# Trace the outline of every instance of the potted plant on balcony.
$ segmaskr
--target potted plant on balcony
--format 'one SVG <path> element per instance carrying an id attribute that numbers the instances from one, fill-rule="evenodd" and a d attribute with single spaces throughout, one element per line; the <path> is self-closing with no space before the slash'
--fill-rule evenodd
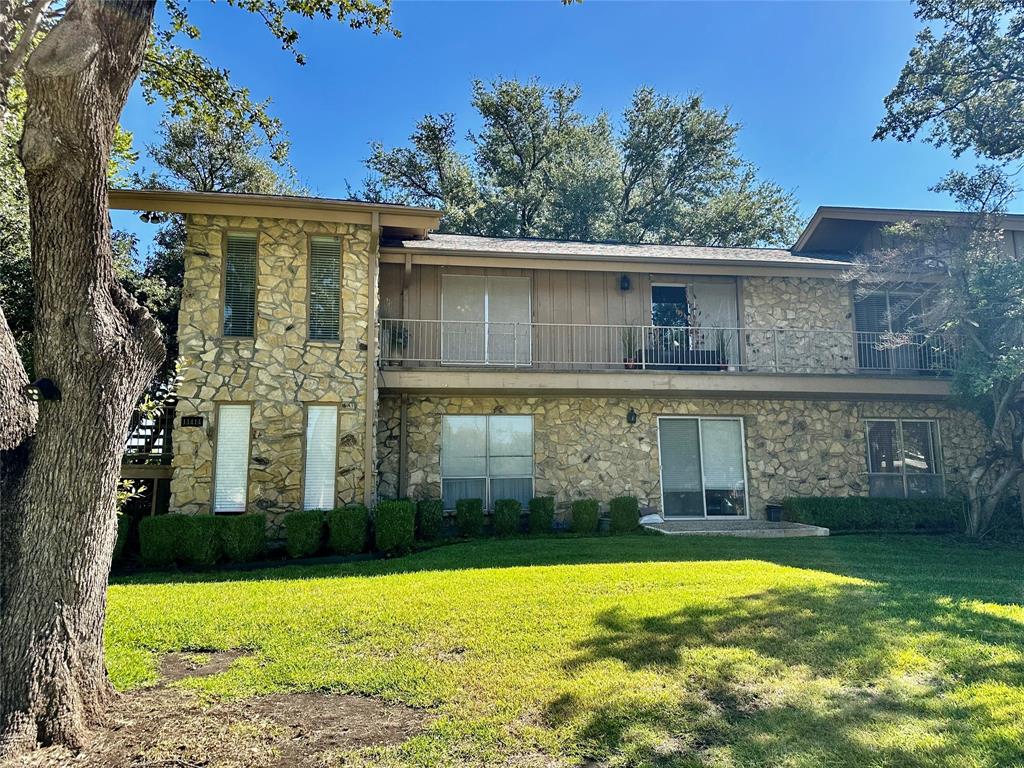
<path id="1" fill-rule="evenodd" d="M 621 328 L 621 337 L 623 353 L 623 362 L 625 368 L 631 370 L 639 368 L 639 348 L 641 341 L 641 329 L 636 325 L 628 325 Z"/>
<path id="2" fill-rule="evenodd" d="M 713 346 L 717 357 L 717 362 L 721 370 L 735 370 L 734 366 L 730 364 L 731 333 L 727 330 L 722 328 L 715 328 L 711 330 Z"/>
<path id="3" fill-rule="evenodd" d="M 392 317 L 390 303 L 386 299 L 382 304 L 380 310 L 381 344 L 381 357 L 393 364 L 400 364 L 409 341 L 409 330 L 401 318 Z"/>

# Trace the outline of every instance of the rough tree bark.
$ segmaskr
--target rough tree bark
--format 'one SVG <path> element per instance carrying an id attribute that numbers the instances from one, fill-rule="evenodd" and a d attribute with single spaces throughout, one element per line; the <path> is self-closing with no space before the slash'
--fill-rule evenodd
<path id="1" fill-rule="evenodd" d="M 47 743 L 79 748 L 113 692 L 104 669 L 102 644 L 106 585 L 116 531 L 115 493 L 129 421 L 137 399 L 164 357 L 156 322 L 118 285 L 113 268 L 105 171 L 114 131 L 130 87 L 139 72 L 153 16 L 153 0 L 90 0 L 70 4 L 64 17 L 31 54 L 25 68 L 28 108 L 20 150 L 30 198 L 32 262 L 36 296 L 34 344 L 35 375 L 55 381 L 63 399 L 40 403 L 35 435 L 1 456 L 5 487 L 0 502 L 0 639 L 0 757 Z M 0 330 L 0 381 L 24 381 L 24 371 L 4 353 L 12 341 L 5 322 Z M 0 419 L 31 420 L 31 409 L 23 403 L 10 414 L 0 413 Z"/>

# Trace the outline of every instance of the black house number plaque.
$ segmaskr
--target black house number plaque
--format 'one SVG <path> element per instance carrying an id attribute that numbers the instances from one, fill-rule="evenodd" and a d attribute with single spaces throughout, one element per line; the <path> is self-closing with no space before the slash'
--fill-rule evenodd
<path id="1" fill-rule="evenodd" d="M 181 420 L 181 427 L 202 427 L 204 422 L 204 416 L 183 416 Z"/>

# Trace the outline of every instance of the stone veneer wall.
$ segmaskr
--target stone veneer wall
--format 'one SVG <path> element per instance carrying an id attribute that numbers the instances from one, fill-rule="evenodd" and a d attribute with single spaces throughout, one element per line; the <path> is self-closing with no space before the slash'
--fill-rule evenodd
<path id="1" fill-rule="evenodd" d="M 312 403 L 339 404 L 337 497 L 340 502 L 361 501 L 363 490 L 363 448 L 365 424 L 366 352 L 359 348 L 367 339 L 368 270 L 371 235 L 369 226 L 274 219 L 192 215 L 187 220 L 188 240 L 185 257 L 185 290 L 181 302 L 179 339 L 181 355 L 186 362 L 173 435 L 174 451 L 171 510 L 187 513 L 210 512 L 212 503 L 213 448 L 217 403 L 252 402 L 252 442 L 248 489 L 248 509 L 266 512 L 273 524 L 281 513 L 301 507 L 305 405 Z M 221 338 L 222 243 L 226 230 L 259 230 L 257 301 L 254 339 Z M 308 236 L 335 235 L 342 241 L 342 317 L 340 342 L 307 341 L 307 298 Z M 181 427 L 182 417 L 204 415 L 204 427 Z"/>
<path id="2" fill-rule="evenodd" d="M 940 405 L 899 402 L 856 402 L 813 400 L 739 400 L 624 398 L 438 396 L 410 397 L 408 409 L 408 495 L 413 498 L 440 496 L 440 464 L 441 416 L 445 414 L 489 414 L 497 412 L 534 415 L 535 465 L 535 494 L 555 496 L 560 503 L 589 496 L 605 501 L 624 492 L 638 496 L 641 502 L 660 509 L 660 490 L 657 415 L 743 416 L 744 421 L 751 516 L 763 517 L 765 502 L 789 496 L 836 495 L 867 495 L 865 418 L 938 418 L 948 490 L 954 490 L 963 483 L 963 472 L 983 450 L 982 429 L 972 415 Z M 398 492 L 398 398 L 382 396 L 378 445 L 379 488 L 382 496 Z M 631 406 L 638 414 L 637 424 L 627 424 L 626 413 Z"/>
<path id="3" fill-rule="evenodd" d="M 777 360 L 780 369 L 786 372 L 849 372 L 856 369 L 856 353 L 853 332 L 853 310 L 849 285 L 833 278 L 743 277 L 742 282 L 742 327 L 750 329 L 767 329 L 774 332 L 749 332 L 744 340 L 746 362 L 752 370 L 771 370 Z M 837 331 L 833 333 L 808 333 L 807 329 Z"/>

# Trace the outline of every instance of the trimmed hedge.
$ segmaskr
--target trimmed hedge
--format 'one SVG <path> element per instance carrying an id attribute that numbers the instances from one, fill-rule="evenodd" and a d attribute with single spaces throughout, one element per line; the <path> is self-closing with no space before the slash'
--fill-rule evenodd
<path id="1" fill-rule="evenodd" d="M 119 514 L 117 518 L 117 530 L 113 555 L 113 560 L 116 561 L 122 557 L 131 527 L 131 518 L 125 514 Z"/>
<path id="2" fill-rule="evenodd" d="M 494 502 L 493 519 L 494 531 L 496 535 L 503 536 L 518 532 L 522 513 L 522 504 L 516 499 L 499 499 Z"/>
<path id="3" fill-rule="evenodd" d="M 912 499 L 865 497 L 794 497 L 783 500 L 783 520 L 827 527 L 832 532 L 912 532 L 945 533 L 956 531 L 960 525 L 962 502 L 956 498 L 922 498 Z"/>
<path id="4" fill-rule="evenodd" d="M 403 500 L 399 501 L 382 501 L 374 509 L 375 548 L 379 551 L 387 553 L 400 553 L 410 550 L 414 544 L 415 522 L 415 509 L 412 501 Z"/>
<path id="5" fill-rule="evenodd" d="M 610 517 L 609 530 L 613 533 L 633 532 L 639 526 L 639 505 L 636 497 L 626 495 L 613 498 L 609 503 L 609 513 Z"/>
<path id="6" fill-rule="evenodd" d="M 551 532 L 554 524 L 555 500 L 551 495 L 542 497 L 535 497 L 530 500 L 528 506 L 528 531 L 534 534 Z"/>
<path id="7" fill-rule="evenodd" d="M 266 552 L 266 517 L 261 514 L 243 514 L 216 517 L 220 527 L 220 538 L 222 551 L 227 560 L 234 562 L 245 562 L 255 560 Z"/>
<path id="8" fill-rule="evenodd" d="M 315 555 L 320 550 L 324 537 L 324 513 L 320 510 L 301 510 L 288 513 L 284 516 L 283 522 L 286 544 L 286 550 L 289 557 L 296 558 L 309 557 Z"/>
<path id="9" fill-rule="evenodd" d="M 186 516 L 179 514 L 167 514 L 142 518 L 139 523 L 139 540 L 140 558 L 143 564 L 149 567 L 166 567 L 174 564 L 178 558 L 179 542 L 183 534 L 183 522 Z"/>
<path id="10" fill-rule="evenodd" d="M 333 553 L 343 555 L 363 552 L 367 546 L 369 534 L 369 512 L 366 506 L 359 504 L 350 504 L 343 507 L 333 509 L 326 513 L 327 535 L 327 541 L 328 549 Z"/>
<path id="11" fill-rule="evenodd" d="M 572 531 L 580 533 L 592 533 L 597 531 L 599 522 L 599 504 L 597 500 L 593 499 L 581 499 L 573 502 L 571 506 L 572 526 Z"/>
<path id="12" fill-rule="evenodd" d="M 441 534 L 443 523 L 443 502 L 439 499 L 425 499 L 418 502 L 416 508 L 416 535 L 420 540 L 431 541 L 438 539 Z"/>
<path id="13" fill-rule="evenodd" d="M 481 536 L 484 520 L 483 503 L 482 499 L 461 499 L 456 502 L 456 525 L 460 536 L 467 537 Z"/>
<path id="14" fill-rule="evenodd" d="M 181 536 L 178 542 L 178 558 L 180 562 L 186 565 L 198 567 L 208 567 L 214 565 L 220 558 L 222 552 L 221 541 L 221 524 L 222 520 L 212 515 L 186 515 L 181 530 Z"/>

